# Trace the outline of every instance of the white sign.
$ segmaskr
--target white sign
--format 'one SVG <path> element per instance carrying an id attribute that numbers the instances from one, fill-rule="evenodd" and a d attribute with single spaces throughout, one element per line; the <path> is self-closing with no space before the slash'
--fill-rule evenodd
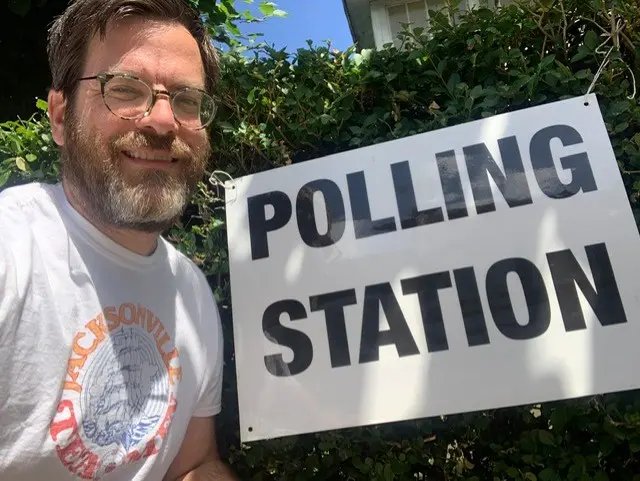
<path id="1" fill-rule="evenodd" d="M 228 235 L 241 436 L 246 441 L 555 400 L 640 387 L 640 297 L 637 292 L 640 264 L 640 239 L 595 95 L 590 95 L 588 107 L 583 97 L 567 100 L 354 150 L 237 179 L 235 199 L 227 208 Z"/>

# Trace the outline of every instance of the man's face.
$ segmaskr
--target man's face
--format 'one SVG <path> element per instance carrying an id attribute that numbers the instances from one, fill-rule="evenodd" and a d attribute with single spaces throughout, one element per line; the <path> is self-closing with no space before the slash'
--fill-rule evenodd
<path id="1" fill-rule="evenodd" d="M 148 116 L 134 120 L 124 120 L 110 112 L 103 102 L 99 80 L 85 80 L 80 83 L 73 109 L 67 106 L 64 115 L 64 142 L 61 146 L 63 174 L 86 209 L 102 223 L 113 226 L 152 232 L 164 231 L 181 214 L 198 181 L 202 178 L 210 150 L 205 130 L 190 130 L 182 126 L 174 119 L 168 96 L 160 95 Z M 111 26 L 103 42 L 96 36 L 89 45 L 85 66 L 79 77 L 92 76 L 104 72 L 133 74 L 155 89 L 172 91 L 185 85 L 204 89 L 204 72 L 198 44 L 183 26 L 132 18 Z"/>

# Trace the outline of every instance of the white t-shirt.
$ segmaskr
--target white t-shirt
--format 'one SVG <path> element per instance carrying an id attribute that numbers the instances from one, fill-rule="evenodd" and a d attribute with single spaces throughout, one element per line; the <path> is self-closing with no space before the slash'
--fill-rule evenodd
<path id="1" fill-rule="evenodd" d="M 223 346 L 219 312 L 204 275 L 193 263 L 162 238 L 152 256 L 139 256 L 109 239 L 77 213 L 68 202 L 60 185 L 33 184 L 10 188 L 0 193 L 0 480 L 62 480 L 83 479 L 160 481 L 177 453 L 191 416 L 215 416 L 221 409 Z"/>

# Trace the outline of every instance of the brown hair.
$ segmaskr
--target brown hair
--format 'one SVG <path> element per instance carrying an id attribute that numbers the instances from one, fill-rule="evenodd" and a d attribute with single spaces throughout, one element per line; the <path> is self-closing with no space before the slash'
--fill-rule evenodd
<path id="1" fill-rule="evenodd" d="M 205 77 L 205 89 L 212 94 L 219 71 L 219 59 L 206 28 L 197 11 L 187 4 L 185 0 L 72 0 L 62 15 L 55 19 L 49 31 L 47 50 L 52 77 L 52 90 L 61 91 L 72 104 L 78 80 L 84 64 L 90 39 L 99 31 L 101 40 L 105 37 L 108 24 L 130 16 L 137 16 L 180 23 L 188 30 L 198 43 L 204 67 Z"/>

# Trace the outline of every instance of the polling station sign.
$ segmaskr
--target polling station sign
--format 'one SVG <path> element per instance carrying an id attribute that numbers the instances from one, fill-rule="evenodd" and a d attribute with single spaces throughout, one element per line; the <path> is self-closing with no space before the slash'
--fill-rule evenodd
<path id="1" fill-rule="evenodd" d="M 640 264 L 639 236 L 595 95 L 562 101 L 374 145 L 237 179 L 233 202 L 226 206 L 241 436 L 246 441 L 563 399 L 640 387 L 640 297 L 637 292 Z"/>

